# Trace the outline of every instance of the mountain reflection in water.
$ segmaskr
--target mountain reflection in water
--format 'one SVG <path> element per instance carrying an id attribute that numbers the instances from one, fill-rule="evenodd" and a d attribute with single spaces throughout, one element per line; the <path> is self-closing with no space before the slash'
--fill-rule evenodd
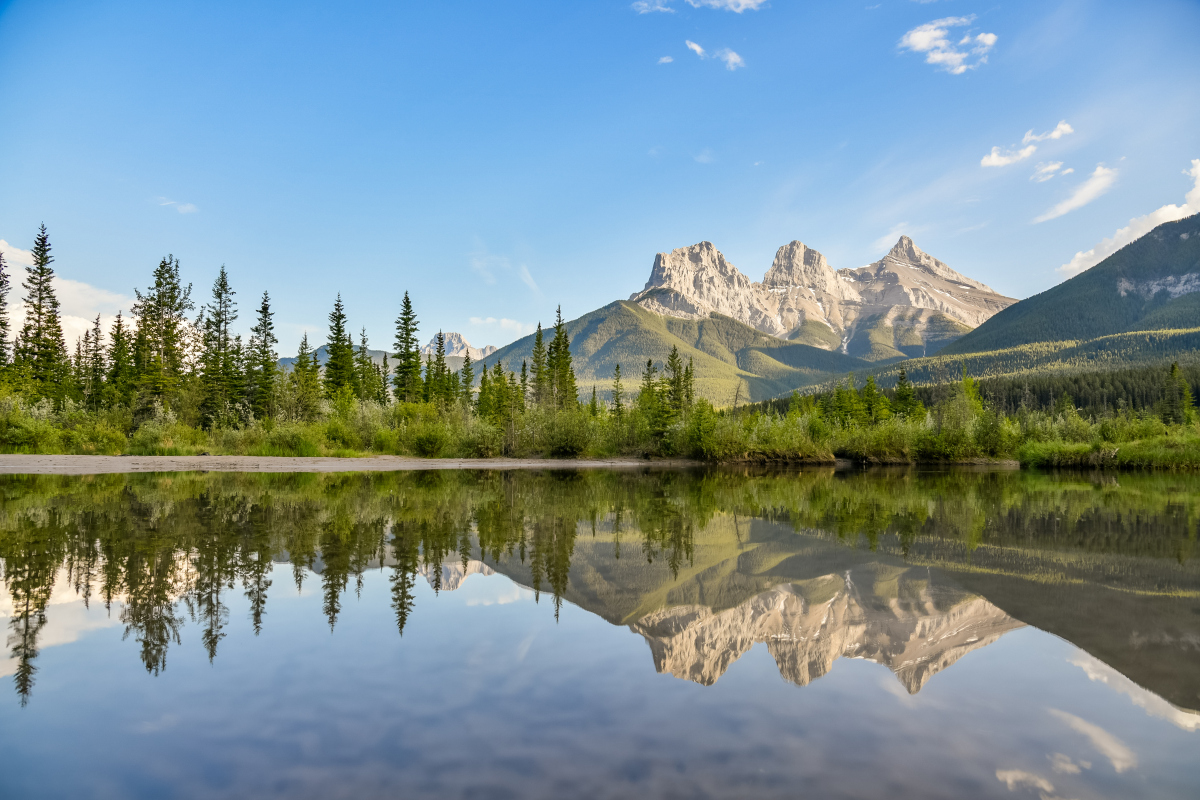
<path id="1" fill-rule="evenodd" d="M 968 653 L 1027 623 L 1055 633 L 1091 654 L 1085 670 L 1192 730 L 1200 703 L 1200 570 L 1192 557 L 1200 518 L 1200 480 L 1175 476 L 1049 476 L 1010 472 L 839 472 L 821 471 L 464 472 L 297 475 L 182 474 L 79 477 L 12 476 L 1 479 L 0 532 L 9 669 L 22 704 L 34 693 L 41 634 L 64 593 L 110 609 L 151 674 L 167 669 L 168 653 L 192 627 L 213 661 L 231 624 L 228 607 L 233 592 L 246 596 L 254 633 L 263 630 L 270 593 L 317 583 L 329 628 L 336 627 L 347 591 L 360 589 L 367 570 L 388 573 L 397 635 L 402 635 L 416 607 L 415 581 L 424 579 L 437 591 L 454 591 L 471 575 L 501 573 L 548 600 L 556 617 L 564 600 L 645 637 L 657 671 L 709 686 L 757 643 L 764 643 L 784 679 L 801 687 L 826 674 L 839 657 L 868 659 L 887 666 L 910 694 Z"/>

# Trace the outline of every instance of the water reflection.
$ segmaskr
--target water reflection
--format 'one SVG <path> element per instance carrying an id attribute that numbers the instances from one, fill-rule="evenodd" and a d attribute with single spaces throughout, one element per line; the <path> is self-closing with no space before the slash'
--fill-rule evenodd
<path id="1" fill-rule="evenodd" d="M 189 627 L 214 661 L 231 626 L 229 603 L 234 592 L 244 596 L 255 635 L 269 625 L 271 592 L 315 589 L 331 631 L 351 590 L 360 592 L 368 570 L 387 572 L 395 624 L 401 637 L 416 608 L 416 581 L 425 580 L 438 591 L 454 591 L 472 574 L 499 572 L 545 597 L 556 618 L 565 600 L 645 637 L 657 671 L 709 686 L 756 643 L 764 643 L 783 678 L 801 687 L 827 673 L 837 658 L 865 658 L 888 666 L 909 694 L 968 653 L 1027 623 L 1057 634 L 1091 654 L 1078 668 L 1181 727 L 1195 730 L 1200 698 L 1200 571 L 1193 556 L 1200 517 L 1200 481 L 1179 476 L 1055 476 L 970 471 L 841 473 L 820 470 L 788 473 L 743 471 L 278 475 L 194 474 L 78 477 L 24 476 L 0 478 L 0 537 L 11 674 L 23 705 L 34 690 L 39 649 L 70 638 L 68 633 L 46 638 L 48 622 L 66 597 L 104 606 L 136 646 L 144 669 L 157 676 Z"/>

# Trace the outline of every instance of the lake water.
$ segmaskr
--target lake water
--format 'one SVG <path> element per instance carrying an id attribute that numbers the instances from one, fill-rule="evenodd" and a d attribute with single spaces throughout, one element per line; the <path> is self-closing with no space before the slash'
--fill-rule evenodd
<path id="1" fill-rule="evenodd" d="M 1200 477 L 951 471 L 647 471 L 441 472 L 316 475 L 204 474 L 0 477 L 0 610 L 8 640 L 0 661 L 0 798 L 798 798 L 1196 798 L 1200 789 Z"/>

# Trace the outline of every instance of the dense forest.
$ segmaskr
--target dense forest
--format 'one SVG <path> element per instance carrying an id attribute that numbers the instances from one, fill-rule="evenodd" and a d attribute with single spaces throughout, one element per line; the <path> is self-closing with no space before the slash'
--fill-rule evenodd
<path id="1" fill-rule="evenodd" d="M 364 330 L 356 342 L 339 295 L 329 315 L 325 364 L 318 364 L 306 335 L 289 370 L 280 368 L 270 296 L 262 293 L 248 341 L 232 332 L 239 313 L 230 277 L 222 266 L 206 302 L 198 307 L 174 257 L 163 257 L 125 319 L 120 313 L 107 333 L 96 323 L 69 352 L 64 341 L 48 234 L 42 226 L 23 284 L 24 322 L 9 342 L 10 279 L 0 259 L 0 450 L 30 453 L 240 454 L 253 455 L 580 456 L 690 457 L 708 460 L 830 462 L 838 457 L 896 463 L 1014 458 L 1031 465 L 1200 467 L 1200 436 L 1195 417 L 1196 366 L 1176 364 L 1070 376 L 973 379 L 968 362 L 937 361 L 937 381 L 912 381 L 905 365 L 928 371 L 928 358 L 897 365 L 894 385 L 851 377 L 823 392 L 748 407 L 735 391 L 730 407 L 719 409 L 696 392 L 696 364 L 673 346 L 661 362 L 646 360 L 627 388 L 618 362 L 602 402 L 596 385 L 580 398 L 567 326 L 559 312 L 551 330 L 538 329 L 518 372 L 497 359 L 487 368 L 465 359 L 458 371 L 449 369 L 440 331 L 433 356 L 425 359 L 418 346 L 419 319 L 406 292 L 397 312 L 393 354 L 374 362 Z"/>

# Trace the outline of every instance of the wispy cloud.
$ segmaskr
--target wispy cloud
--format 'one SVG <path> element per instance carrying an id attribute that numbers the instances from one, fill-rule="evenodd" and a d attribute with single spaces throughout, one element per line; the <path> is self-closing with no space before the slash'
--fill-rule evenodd
<path id="1" fill-rule="evenodd" d="M 542 292 L 530 273 L 526 265 L 520 264 L 518 271 L 518 275 L 523 283 L 534 292 L 540 296 Z"/>
<path id="2" fill-rule="evenodd" d="M 704 58 L 705 56 L 705 51 L 702 46 L 690 40 L 685 40 L 686 48 L 696 53 L 699 57 Z"/>
<path id="3" fill-rule="evenodd" d="M 725 63 L 727 69 L 732 71 L 745 66 L 745 62 L 740 55 L 728 48 L 716 52 L 715 57 L 721 60 Z"/>
<path id="4" fill-rule="evenodd" d="M 1010 792 L 1023 789 L 1039 790 L 1044 793 L 1054 792 L 1054 785 L 1047 780 L 1035 774 L 1021 770 L 1014 769 L 1012 770 L 997 770 L 995 774 L 997 779 L 1006 785 Z"/>
<path id="5" fill-rule="evenodd" d="M 1106 193 L 1111 187 L 1115 181 L 1118 173 L 1116 169 L 1098 165 L 1086 181 L 1075 188 L 1071 195 L 1035 219 L 1033 223 L 1039 223 L 1060 217 L 1070 212 L 1086 205 Z"/>
<path id="6" fill-rule="evenodd" d="M 1022 144 L 1028 144 L 1032 142 L 1040 142 L 1048 139 L 1053 140 L 1057 140 L 1068 134 L 1075 133 L 1073 127 L 1063 120 L 1052 130 L 1044 133 L 1035 135 L 1031 129 L 1025 135 L 1022 140 Z"/>
<path id="7" fill-rule="evenodd" d="M 998 146 L 993 147 L 990 152 L 981 159 L 981 167 L 1002 167 L 1029 158 L 1037 149 L 1035 145 L 1030 145 L 1019 150 L 1003 150 Z"/>
<path id="8" fill-rule="evenodd" d="M 675 60 L 670 56 L 664 56 L 658 59 L 658 64 L 666 64 L 671 63 Z"/>
<path id="9" fill-rule="evenodd" d="M 640 14 L 644 14 L 657 12 L 674 13 L 674 9 L 670 7 L 662 0 L 638 0 L 632 4 L 632 8 Z"/>
<path id="10" fill-rule="evenodd" d="M 31 266 L 33 262 L 31 252 L 14 246 L 0 238 L 0 253 L 3 253 L 4 260 L 10 269 L 14 266 Z"/>
<path id="11" fill-rule="evenodd" d="M 163 197 L 159 197 L 156 201 L 159 206 L 168 207 L 173 207 L 178 213 L 185 214 L 195 213 L 199 211 L 198 207 L 191 203 L 182 203 Z"/>
<path id="12" fill-rule="evenodd" d="M 955 43 L 950 40 L 950 29 L 970 25 L 975 19 L 974 15 L 965 17 L 949 17 L 936 20 L 912 29 L 903 36 L 899 44 L 901 49 L 925 55 L 925 61 L 952 74 L 961 74 L 987 62 L 987 53 L 994 47 L 998 37 L 992 33 L 980 33 L 973 36 L 968 33 Z"/>
<path id="13" fill-rule="evenodd" d="M 1031 175 L 1030 180 L 1036 182 L 1044 182 L 1049 180 L 1058 175 L 1066 175 L 1074 172 L 1074 168 L 1068 168 L 1062 171 L 1063 162 L 1059 161 L 1040 163 L 1036 165 L 1035 172 Z"/>
<path id="14" fill-rule="evenodd" d="M 696 162 L 704 164 L 709 164 L 714 162 L 715 158 L 713 153 L 710 149 L 706 148 L 693 157 Z"/>
<path id="15" fill-rule="evenodd" d="M 872 245 L 875 251 L 888 251 L 910 227 L 907 222 L 901 222 L 892 226 L 888 231 L 873 242 Z"/>
<path id="16" fill-rule="evenodd" d="M 691 6 L 695 8 L 709 8 L 725 10 L 740 13 L 747 10 L 756 10 L 767 5 L 769 0 L 684 0 Z M 659 12 L 674 13 L 674 9 L 668 4 L 669 0 L 636 0 L 631 7 L 640 14 Z"/>
<path id="17" fill-rule="evenodd" d="M 1099 726 L 1067 712 L 1056 709 L 1049 709 L 1049 713 L 1065 723 L 1072 729 L 1088 738 L 1093 746 L 1109 760 L 1116 772 L 1121 773 L 1136 767 L 1138 763 L 1137 755 L 1120 739 Z"/>
<path id="18" fill-rule="evenodd" d="M 514 333 L 518 336 L 523 336 L 534 332 L 536 328 L 535 325 L 506 318 L 502 318 L 488 317 L 484 318 L 478 317 L 470 317 L 469 320 L 471 324 L 478 326 L 485 326 L 496 327 L 500 330 Z"/>
<path id="19" fill-rule="evenodd" d="M 1165 205 L 1150 213 L 1130 220 L 1128 225 L 1116 231 L 1112 237 L 1106 238 L 1089 250 L 1077 252 L 1069 262 L 1059 267 L 1057 271 L 1067 277 L 1072 277 L 1095 265 L 1113 253 L 1144 235 L 1159 225 L 1187 217 L 1200 212 L 1200 159 L 1193 159 L 1189 170 L 1183 172 L 1193 179 L 1193 185 L 1186 195 L 1184 205 Z"/>

